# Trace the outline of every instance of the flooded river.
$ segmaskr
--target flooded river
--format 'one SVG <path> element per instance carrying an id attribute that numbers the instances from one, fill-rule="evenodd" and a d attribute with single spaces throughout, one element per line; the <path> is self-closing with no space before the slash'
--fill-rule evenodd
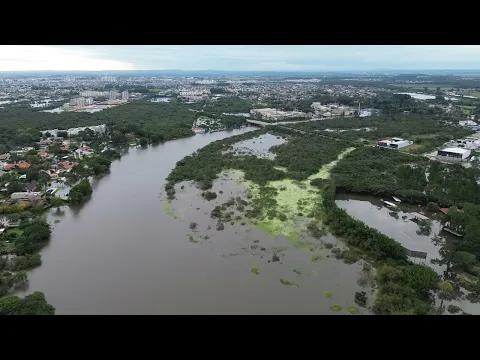
<path id="1" fill-rule="evenodd" d="M 166 178 L 178 160 L 215 140 L 255 130 L 255 128 L 245 128 L 227 132 L 211 133 L 173 141 L 145 149 L 132 149 L 119 160 L 112 163 L 110 174 L 93 182 L 93 197 L 80 207 L 52 210 L 48 220 L 54 225 L 51 241 L 42 253 L 43 264 L 29 273 L 29 287 L 18 294 L 22 295 L 41 290 L 60 314 L 348 314 L 354 305 L 354 293 L 362 290 L 357 283 L 360 265 L 347 265 L 327 255 L 322 261 L 312 262 L 312 254 L 307 250 L 293 248 L 285 237 L 273 239 L 252 225 L 238 223 L 225 225 L 224 231 L 216 231 L 209 215 L 213 207 L 231 196 L 241 194 L 242 189 L 233 182 L 222 184 L 223 195 L 210 202 L 205 201 L 194 187 L 186 185 L 172 205 L 175 216 L 165 210 L 161 196 Z M 189 226 L 191 222 L 199 223 L 194 232 Z M 214 190 L 218 191 L 222 179 L 215 183 Z"/>

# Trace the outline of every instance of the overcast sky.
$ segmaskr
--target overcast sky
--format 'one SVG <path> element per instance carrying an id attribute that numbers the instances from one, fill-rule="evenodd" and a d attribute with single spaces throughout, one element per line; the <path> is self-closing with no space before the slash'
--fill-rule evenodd
<path id="1" fill-rule="evenodd" d="M 299 71 L 360 70 L 397 69 L 478 69 L 480 64 L 480 45 L 312 45 L 204 45 L 198 46 L 182 45 L 42 45 L 0 45 L 0 71 L 49 70 L 163 70 L 167 69 L 196 70 Z"/>

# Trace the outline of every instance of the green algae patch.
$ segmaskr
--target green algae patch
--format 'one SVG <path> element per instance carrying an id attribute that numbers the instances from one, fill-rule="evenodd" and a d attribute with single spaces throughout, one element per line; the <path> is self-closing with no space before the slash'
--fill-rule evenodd
<path id="1" fill-rule="evenodd" d="M 299 286 L 299 285 L 295 283 L 281 278 L 280 281 L 281 284 L 288 286 L 292 286 L 298 288 Z"/>
<path id="2" fill-rule="evenodd" d="M 333 295 L 330 291 L 324 291 L 324 293 L 323 293 L 325 298 L 330 299 L 334 296 Z"/>
<path id="3" fill-rule="evenodd" d="M 163 202 L 165 203 L 164 204 L 163 209 L 166 215 L 175 218 L 173 219 L 178 219 L 178 218 L 173 212 L 170 207 L 172 200 L 167 200 Z"/>
<path id="4" fill-rule="evenodd" d="M 256 264 L 250 268 L 250 272 L 254 273 L 255 275 L 259 275 L 259 266 L 260 265 Z"/>
<path id="5" fill-rule="evenodd" d="M 264 203 L 268 200 L 271 204 L 262 208 L 262 213 L 250 221 L 258 228 L 274 238 L 282 235 L 287 237 L 291 243 L 300 248 L 304 248 L 307 246 L 299 240 L 302 230 L 306 227 L 307 217 L 313 217 L 318 210 L 318 205 L 322 200 L 321 193 L 318 188 L 310 184 L 311 180 L 319 178 L 329 178 L 331 170 L 343 156 L 355 148 L 349 148 L 340 154 L 337 159 L 323 166 L 318 173 L 311 176 L 306 181 L 300 181 L 289 179 L 285 179 L 277 181 L 271 181 L 263 188 L 251 181 L 245 179 L 241 170 L 229 170 L 229 172 L 239 177 L 235 181 L 247 190 L 251 201 L 259 203 Z"/>
<path id="6" fill-rule="evenodd" d="M 351 307 L 347 307 L 349 308 L 347 309 L 349 313 L 354 314 L 359 314 L 360 312 L 358 308 L 354 306 L 349 306 Z"/>
<path id="7" fill-rule="evenodd" d="M 312 274 L 314 277 L 318 276 L 318 272 L 314 270 L 313 269 Z"/>
<path id="8" fill-rule="evenodd" d="M 338 312 L 342 310 L 343 309 L 342 306 L 341 306 L 337 304 L 333 305 L 329 308 L 334 312 Z"/>

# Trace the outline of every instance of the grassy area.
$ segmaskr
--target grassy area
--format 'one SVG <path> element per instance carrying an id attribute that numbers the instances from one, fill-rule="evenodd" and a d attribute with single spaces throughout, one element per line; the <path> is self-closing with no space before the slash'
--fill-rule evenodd
<path id="1" fill-rule="evenodd" d="M 22 230 L 14 229 L 8 229 L 6 232 L 7 237 L 10 234 L 16 234 L 17 237 L 22 235 L 23 233 L 23 231 Z"/>
<path id="2" fill-rule="evenodd" d="M 471 115 L 473 110 L 477 107 L 474 106 L 460 105 L 461 110 L 464 115 Z"/>

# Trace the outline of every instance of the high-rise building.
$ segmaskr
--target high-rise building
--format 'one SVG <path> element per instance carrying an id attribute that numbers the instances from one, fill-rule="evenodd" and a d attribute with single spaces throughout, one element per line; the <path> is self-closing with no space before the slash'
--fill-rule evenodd
<path id="1" fill-rule="evenodd" d="M 116 100 L 117 96 L 117 92 L 115 90 L 111 90 L 109 93 L 109 100 Z"/>
<path id="2" fill-rule="evenodd" d="M 70 104 L 72 106 L 85 106 L 86 104 L 86 99 L 82 97 L 77 98 L 71 99 Z"/>
<path id="3" fill-rule="evenodd" d="M 92 105 L 93 103 L 93 98 L 90 97 L 85 99 L 85 104 L 88 105 Z"/>
<path id="4" fill-rule="evenodd" d="M 127 101 L 128 101 L 129 97 L 129 95 L 128 90 L 124 91 L 123 91 L 121 95 L 122 95 L 122 100 Z"/>

